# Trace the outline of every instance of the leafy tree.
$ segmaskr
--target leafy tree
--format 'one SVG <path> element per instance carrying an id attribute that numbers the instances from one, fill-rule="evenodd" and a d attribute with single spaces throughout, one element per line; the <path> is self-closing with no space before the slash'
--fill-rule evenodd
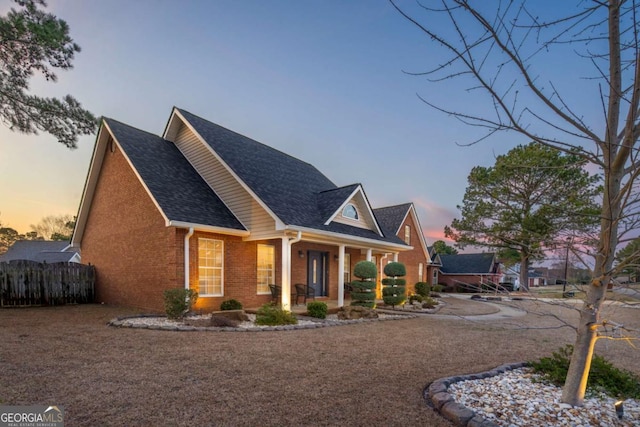
<path id="1" fill-rule="evenodd" d="M 640 238 L 636 238 L 630 242 L 623 248 L 617 252 L 616 257 L 617 266 L 623 273 L 628 275 L 632 281 L 638 281 L 640 270 Z"/>
<path id="2" fill-rule="evenodd" d="M 456 255 L 458 254 L 458 250 L 452 246 L 447 245 L 443 240 L 438 240 L 433 243 L 433 247 L 435 251 L 437 254 L 452 255 Z"/>
<path id="3" fill-rule="evenodd" d="M 71 69 L 74 55 L 81 48 L 69 37 L 69 28 L 67 22 L 41 10 L 37 6 L 47 7 L 44 0 L 13 0 L 21 7 L 17 10 L 12 8 L 6 16 L 0 16 L 0 118 L 10 129 L 29 134 L 36 134 L 40 131 L 48 132 L 57 138 L 59 142 L 70 148 L 75 148 L 79 135 L 91 134 L 95 131 L 97 120 L 89 111 L 83 109 L 78 101 L 69 94 L 62 99 L 37 97 L 28 93 L 30 78 L 37 72 L 53 83 L 58 79 L 53 69 Z"/>
<path id="4" fill-rule="evenodd" d="M 9 227 L 0 227 L 0 254 L 5 253 L 8 249 L 15 241 L 20 240 L 20 236 L 18 232 L 14 229 Z"/>
<path id="5" fill-rule="evenodd" d="M 470 245 L 491 247 L 499 250 L 503 259 L 512 260 L 517 259 L 520 264 L 520 282 L 526 288 L 529 267 L 532 261 L 543 259 L 545 249 L 554 248 L 565 238 L 567 232 L 574 234 L 587 231 L 597 224 L 598 209 L 592 200 L 599 193 L 598 176 L 592 176 L 584 170 L 585 160 L 574 154 L 564 154 L 557 150 L 538 143 L 531 143 L 524 146 L 518 146 L 504 155 L 498 156 L 493 167 L 474 167 L 470 174 L 462 206 L 458 206 L 462 215 L 462 219 L 454 219 L 450 227 L 445 227 L 445 235 L 455 240 L 461 248 Z"/>
<path id="6" fill-rule="evenodd" d="M 595 342 L 603 336 L 614 339 L 603 323 L 601 306 L 606 297 L 606 288 L 616 270 L 613 266 L 616 248 L 640 225 L 640 212 L 637 208 L 640 196 L 636 179 L 640 174 L 638 142 L 640 134 L 640 3 L 622 0 L 578 1 L 571 6 L 560 1 L 553 9 L 543 2 L 520 0 L 471 3 L 467 0 L 424 0 L 412 12 L 404 11 L 391 0 L 391 4 L 426 36 L 427 42 L 435 45 L 427 58 L 435 63 L 432 68 L 418 74 L 425 76 L 434 84 L 446 84 L 446 91 L 461 89 L 478 96 L 457 107 L 444 106 L 437 101 L 421 98 L 428 105 L 481 131 L 472 143 L 480 141 L 502 131 L 514 132 L 528 140 L 579 156 L 598 168 L 603 178 L 603 189 L 592 273 L 576 329 L 577 335 L 562 398 L 563 403 L 582 405 Z M 448 96 L 445 102 L 457 100 L 456 96 Z M 444 91 L 432 90 L 434 96 Z"/>
<path id="7" fill-rule="evenodd" d="M 75 225 L 75 218 L 68 214 L 66 215 L 50 215 L 45 217 L 36 225 L 31 225 L 32 232 L 35 232 L 37 236 L 40 236 L 47 240 L 70 241 L 72 236 Z"/>

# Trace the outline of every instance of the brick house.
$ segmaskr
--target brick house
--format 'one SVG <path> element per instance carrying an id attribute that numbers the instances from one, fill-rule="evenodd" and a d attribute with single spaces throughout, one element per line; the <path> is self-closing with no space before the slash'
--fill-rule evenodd
<path id="1" fill-rule="evenodd" d="M 83 262 L 95 265 L 97 301 L 158 311 L 163 309 L 162 293 L 166 288 L 187 287 L 199 292 L 197 309 L 216 311 L 224 300 L 236 298 L 246 307 L 257 307 L 272 300 L 268 284 L 281 285 L 281 306 L 290 308 L 293 284 L 301 283 L 313 288 L 316 296 L 337 300 L 339 305 L 344 304 L 344 283 L 352 280 L 351 273 L 356 262 L 366 259 L 376 262 L 379 268 L 387 262 L 397 260 L 406 264 L 409 284 L 424 279 L 430 259 L 414 206 L 409 204 L 377 209 L 372 209 L 361 184 L 338 187 L 310 164 L 210 122 L 181 109 L 174 108 L 161 138 L 111 119 L 103 120 L 97 137 L 72 240 L 72 246 L 82 248 Z"/>

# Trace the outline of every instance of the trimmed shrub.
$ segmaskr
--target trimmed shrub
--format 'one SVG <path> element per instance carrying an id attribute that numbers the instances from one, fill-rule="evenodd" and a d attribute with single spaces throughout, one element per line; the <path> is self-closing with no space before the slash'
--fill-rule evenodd
<path id="1" fill-rule="evenodd" d="M 375 278 L 377 277 L 377 270 L 375 264 L 369 261 L 359 261 L 354 267 L 354 276 L 358 277 L 361 280 L 353 281 L 351 283 L 352 290 L 351 295 L 351 305 L 373 308 L 375 307 L 375 294 L 374 290 L 376 286 Z"/>
<path id="2" fill-rule="evenodd" d="M 603 392 L 609 396 L 621 399 L 626 399 L 631 398 L 636 399 L 640 399 L 640 377 L 631 372 L 621 369 L 615 367 L 603 357 L 594 354 L 592 360 L 590 371 L 587 383 L 587 391 L 592 392 Z M 565 382 L 571 357 L 573 352 L 573 346 L 568 345 L 552 353 L 552 357 L 542 358 L 536 362 L 530 362 L 529 365 L 547 381 L 558 386 L 563 386 Z"/>
<path id="3" fill-rule="evenodd" d="M 422 308 L 429 309 L 433 308 L 438 305 L 438 302 L 432 298 L 430 297 L 425 297 L 422 302 Z"/>
<path id="4" fill-rule="evenodd" d="M 421 295 L 419 296 L 426 297 L 430 295 L 431 289 L 430 285 L 426 282 L 417 282 L 415 285 L 415 290 L 416 294 Z"/>
<path id="5" fill-rule="evenodd" d="M 443 285 L 439 284 L 432 286 L 432 291 L 438 293 L 442 292 L 443 291 L 445 287 Z"/>
<path id="6" fill-rule="evenodd" d="M 404 279 L 398 278 L 406 275 L 406 269 L 403 263 L 396 262 L 391 262 L 384 267 L 384 271 L 385 275 L 390 276 L 382 280 L 384 287 L 382 291 L 384 303 L 393 306 L 403 304 L 406 300 L 406 290 L 405 286 L 406 282 Z"/>
<path id="7" fill-rule="evenodd" d="M 411 304 L 416 301 L 422 303 L 423 301 L 423 296 L 419 294 L 409 295 L 409 301 Z"/>
<path id="8" fill-rule="evenodd" d="M 328 308 L 327 304 L 323 302 L 308 302 L 307 305 L 307 314 L 311 317 L 322 319 L 325 319 L 327 314 Z"/>
<path id="9" fill-rule="evenodd" d="M 292 313 L 281 308 L 270 304 L 265 304 L 257 310 L 255 323 L 258 325 L 267 325 L 271 326 L 295 324 L 298 322 L 296 316 Z"/>
<path id="10" fill-rule="evenodd" d="M 383 271 L 385 275 L 392 277 L 404 277 L 406 274 L 406 269 L 404 264 L 397 262 L 393 262 L 386 264 Z"/>
<path id="11" fill-rule="evenodd" d="M 236 310 L 240 310 L 243 308 L 242 304 L 238 301 L 234 299 L 230 299 L 222 302 L 220 308 L 221 311 Z"/>
<path id="12" fill-rule="evenodd" d="M 375 279 L 377 276 L 377 270 L 376 266 L 373 262 L 367 261 L 359 261 L 354 267 L 354 276 L 364 280 L 365 279 Z"/>
<path id="13" fill-rule="evenodd" d="M 168 318 L 171 319 L 182 319 L 191 309 L 197 300 L 198 296 L 197 292 L 190 289 L 178 288 L 166 289 L 163 294 L 165 310 Z"/>

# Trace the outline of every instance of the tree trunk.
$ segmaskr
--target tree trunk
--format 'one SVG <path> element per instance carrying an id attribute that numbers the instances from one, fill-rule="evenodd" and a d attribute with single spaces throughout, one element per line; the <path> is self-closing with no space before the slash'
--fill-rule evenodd
<path id="1" fill-rule="evenodd" d="M 527 292 L 529 289 L 528 275 L 529 263 L 529 257 L 530 256 L 526 255 L 520 258 L 520 272 L 519 277 L 521 290 Z"/>

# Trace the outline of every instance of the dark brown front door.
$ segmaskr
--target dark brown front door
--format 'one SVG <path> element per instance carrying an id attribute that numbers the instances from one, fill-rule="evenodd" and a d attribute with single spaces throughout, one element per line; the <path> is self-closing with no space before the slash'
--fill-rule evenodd
<path id="1" fill-rule="evenodd" d="M 327 253 L 316 251 L 308 251 L 308 275 L 307 282 L 309 287 L 313 288 L 315 292 L 315 296 L 327 296 L 326 277 Z"/>

